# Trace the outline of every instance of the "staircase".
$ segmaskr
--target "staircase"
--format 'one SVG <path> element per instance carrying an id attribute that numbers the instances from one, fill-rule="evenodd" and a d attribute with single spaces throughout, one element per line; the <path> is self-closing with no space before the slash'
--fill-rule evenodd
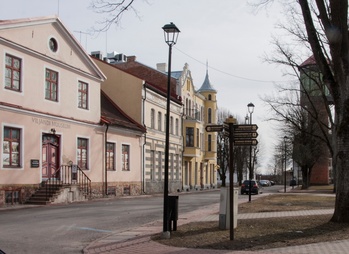
<path id="1" fill-rule="evenodd" d="M 41 186 L 26 202 L 26 204 L 42 205 L 46 205 L 53 202 L 62 192 L 63 186 L 63 184 L 58 185 L 57 183 L 53 185 L 43 182 Z"/>
<path id="2" fill-rule="evenodd" d="M 91 181 L 85 173 L 76 165 L 63 165 L 54 172 L 53 177 L 52 177 L 42 182 L 40 187 L 26 202 L 26 204 L 46 205 L 52 203 L 70 203 L 76 201 L 82 201 L 87 199 L 91 197 Z"/>

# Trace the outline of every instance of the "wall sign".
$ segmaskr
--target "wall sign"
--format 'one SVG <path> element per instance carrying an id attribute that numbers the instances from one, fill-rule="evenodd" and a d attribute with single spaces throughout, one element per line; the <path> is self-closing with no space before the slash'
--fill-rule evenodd
<path id="1" fill-rule="evenodd" d="M 40 163 L 38 159 L 32 159 L 31 158 L 30 163 L 31 168 L 38 168 L 40 165 Z"/>

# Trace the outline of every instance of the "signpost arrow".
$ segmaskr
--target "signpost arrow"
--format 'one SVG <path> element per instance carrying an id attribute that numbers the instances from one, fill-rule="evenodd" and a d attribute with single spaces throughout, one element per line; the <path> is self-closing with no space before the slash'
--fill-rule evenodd
<path id="1" fill-rule="evenodd" d="M 223 125 L 209 125 L 207 126 L 206 126 L 205 130 L 208 132 L 221 132 L 223 129 Z"/>
<path id="2" fill-rule="evenodd" d="M 234 138 L 235 140 L 242 139 L 256 138 L 258 137 L 258 133 L 256 132 L 234 132 Z"/>
<path id="3" fill-rule="evenodd" d="M 258 128 L 259 127 L 255 124 L 249 124 L 251 125 L 244 124 L 246 125 L 234 125 L 234 133 L 241 132 L 256 132 Z"/>
<path id="4" fill-rule="evenodd" d="M 234 140 L 234 145 L 237 146 L 256 146 L 258 143 L 259 142 L 255 139 L 236 139 L 238 140 Z"/>

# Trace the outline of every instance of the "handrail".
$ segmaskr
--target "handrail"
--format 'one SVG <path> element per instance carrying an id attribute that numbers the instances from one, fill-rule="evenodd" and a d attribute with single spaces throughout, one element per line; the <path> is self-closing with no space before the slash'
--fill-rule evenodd
<path id="1" fill-rule="evenodd" d="M 82 170 L 78 165 L 62 165 L 53 173 L 51 177 L 47 179 L 44 183 L 46 188 L 46 200 L 48 201 L 55 191 L 64 185 L 70 185 L 74 184 L 78 185 L 80 190 L 82 191 L 84 195 L 91 197 L 92 194 L 91 181 L 89 178 Z"/>

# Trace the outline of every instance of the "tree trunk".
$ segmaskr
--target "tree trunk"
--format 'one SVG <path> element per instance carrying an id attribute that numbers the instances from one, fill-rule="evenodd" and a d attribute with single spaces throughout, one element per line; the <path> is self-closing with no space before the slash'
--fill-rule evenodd
<path id="1" fill-rule="evenodd" d="M 301 167 L 302 175 L 302 189 L 305 190 L 303 189 L 308 189 L 309 187 L 309 181 L 310 177 L 309 174 L 308 167 L 304 166 Z"/>

